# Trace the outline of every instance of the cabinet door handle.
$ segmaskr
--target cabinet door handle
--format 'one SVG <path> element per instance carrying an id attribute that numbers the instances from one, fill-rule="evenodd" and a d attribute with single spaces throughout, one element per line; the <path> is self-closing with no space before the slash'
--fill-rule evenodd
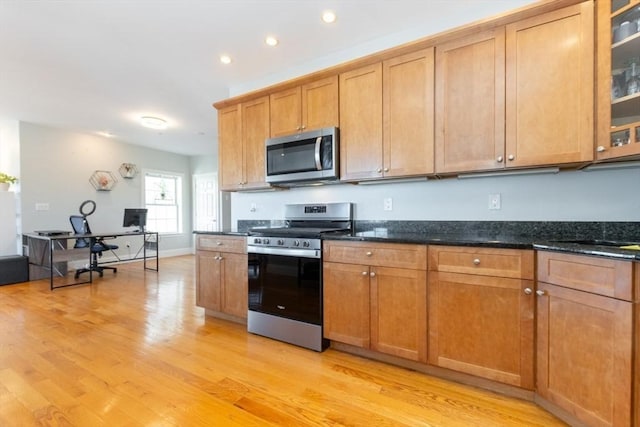
<path id="1" fill-rule="evenodd" d="M 503 160 L 503 156 L 498 156 L 496 160 L 497 160 L 498 163 L 502 163 L 504 159 Z"/>
<path id="2" fill-rule="evenodd" d="M 214 256 L 214 260 L 217 260 L 215 261 L 219 260 L 219 256 Z"/>
<path id="3" fill-rule="evenodd" d="M 368 274 L 368 272 L 367 271 L 363 271 L 361 274 L 364 276 L 367 276 Z"/>
<path id="4" fill-rule="evenodd" d="M 536 295 L 541 296 L 543 296 L 547 293 L 543 290 L 537 290 L 536 293 Z"/>
<path id="5" fill-rule="evenodd" d="M 601 153 L 602 152 L 606 151 L 606 148 L 603 146 L 598 146 L 596 150 L 596 151 Z"/>
<path id="6" fill-rule="evenodd" d="M 473 264 L 475 265 L 479 265 L 480 263 L 480 259 L 477 258 L 473 260 Z"/>
<path id="7" fill-rule="evenodd" d="M 515 158 L 516 157 L 512 154 L 511 153 L 508 157 L 509 162 L 510 161 L 513 161 Z"/>
<path id="8" fill-rule="evenodd" d="M 224 259 L 222 256 L 219 256 L 218 259 L 220 261 Z"/>
<path id="9" fill-rule="evenodd" d="M 388 172 L 389 170 L 389 168 L 384 168 L 383 170 L 384 172 Z"/>
<path id="10" fill-rule="evenodd" d="M 527 295 L 531 295 L 533 293 L 532 289 L 527 287 L 527 288 L 524 289 L 524 293 Z"/>
<path id="11" fill-rule="evenodd" d="M 222 246 L 223 244 L 223 242 L 219 241 L 217 241 L 216 244 L 218 246 Z"/>
<path id="12" fill-rule="evenodd" d="M 372 271 L 370 274 L 370 277 L 375 277 L 376 276 L 375 272 Z"/>
<path id="13" fill-rule="evenodd" d="M 303 125 L 299 128 L 302 130 L 306 129 L 306 127 L 307 126 Z"/>
<path id="14" fill-rule="evenodd" d="M 366 256 L 369 257 L 370 257 L 374 254 L 370 251 L 368 251 L 367 253 L 366 251 Z"/>
<path id="15" fill-rule="evenodd" d="M 381 170 L 383 169 L 380 168 L 376 169 L 377 174 L 378 173 L 381 173 L 383 171 Z"/>

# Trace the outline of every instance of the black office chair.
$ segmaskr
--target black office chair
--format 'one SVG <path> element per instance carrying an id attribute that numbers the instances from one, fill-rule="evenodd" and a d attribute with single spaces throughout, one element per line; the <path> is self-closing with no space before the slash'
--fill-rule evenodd
<path id="1" fill-rule="evenodd" d="M 98 258 L 101 257 L 104 251 L 118 249 L 118 245 L 108 244 L 102 239 L 90 238 L 77 238 L 73 248 L 85 248 L 90 247 L 91 257 L 89 268 L 85 268 L 77 269 L 75 273 L 76 280 L 83 272 L 93 271 L 98 272 L 100 277 L 103 277 L 103 271 L 106 269 L 112 270 L 115 274 L 118 268 L 112 267 L 100 266 L 98 263 Z M 81 235 L 92 234 L 87 220 L 84 215 L 71 215 L 69 219 L 75 235 Z"/>

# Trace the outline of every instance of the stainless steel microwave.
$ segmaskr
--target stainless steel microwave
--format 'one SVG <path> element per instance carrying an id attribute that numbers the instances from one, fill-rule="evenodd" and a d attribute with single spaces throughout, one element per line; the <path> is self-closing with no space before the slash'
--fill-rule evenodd
<path id="1" fill-rule="evenodd" d="M 266 182 L 278 185 L 299 184 L 337 180 L 339 176 L 338 155 L 339 148 L 338 144 L 339 136 L 338 127 L 329 127 L 297 134 L 267 139 L 265 145 Z"/>

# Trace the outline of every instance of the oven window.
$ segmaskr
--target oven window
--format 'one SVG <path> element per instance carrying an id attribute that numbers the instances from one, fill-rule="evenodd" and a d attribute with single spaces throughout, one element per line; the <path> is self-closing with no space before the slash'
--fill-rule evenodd
<path id="1" fill-rule="evenodd" d="M 249 310 L 265 313 L 313 324 L 321 325 L 322 320 L 321 259 L 276 255 L 254 254 L 250 253 L 248 269 L 249 285 Z"/>

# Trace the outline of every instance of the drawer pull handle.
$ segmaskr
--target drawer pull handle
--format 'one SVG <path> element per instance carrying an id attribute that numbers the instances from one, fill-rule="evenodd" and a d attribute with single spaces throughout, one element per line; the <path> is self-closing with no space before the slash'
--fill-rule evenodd
<path id="1" fill-rule="evenodd" d="M 375 272 L 371 272 L 370 275 L 371 277 L 375 277 L 376 276 Z"/>
<path id="2" fill-rule="evenodd" d="M 524 289 L 524 293 L 527 295 L 531 295 L 533 293 L 532 289 L 527 287 L 527 288 Z"/>
<path id="3" fill-rule="evenodd" d="M 361 273 L 363 276 L 367 276 L 368 274 L 368 272 L 364 271 Z"/>
<path id="4" fill-rule="evenodd" d="M 473 264 L 475 265 L 479 265 L 480 263 L 480 259 L 477 258 L 473 260 Z"/>
<path id="5" fill-rule="evenodd" d="M 277 308 L 280 310 L 285 310 L 286 308 L 286 307 L 281 305 L 277 305 Z"/>
<path id="6" fill-rule="evenodd" d="M 369 257 L 370 257 L 374 254 L 370 251 L 368 251 L 367 253 L 366 251 L 366 256 Z"/>
<path id="7" fill-rule="evenodd" d="M 537 290 L 536 293 L 539 296 L 543 296 L 547 293 L 543 290 Z"/>

